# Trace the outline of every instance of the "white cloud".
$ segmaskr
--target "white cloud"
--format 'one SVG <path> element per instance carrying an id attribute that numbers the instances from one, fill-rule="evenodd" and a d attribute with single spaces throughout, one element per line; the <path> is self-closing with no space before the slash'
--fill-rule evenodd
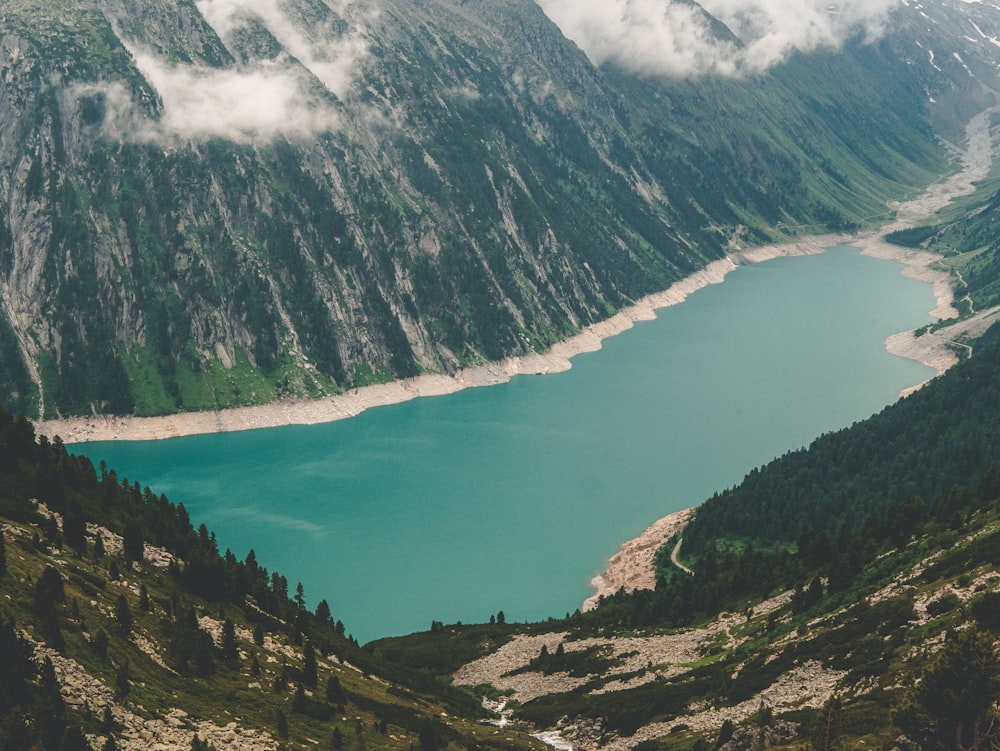
<path id="1" fill-rule="evenodd" d="M 254 20 L 266 27 L 285 51 L 274 60 L 254 60 L 245 64 L 222 69 L 190 64 L 172 64 L 132 40 L 123 39 L 138 67 L 163 102 L 160 116 L 156 121 L 141 117 L 120 87 L 104 87 L 109 113 L 106 128 L 117 136 L 142 141 L 172 142 L 199 141 L 218 138 L 241 142 L 267 142 L 276 138 L 307 139 L 342 126 L 335 100 L 345 98 L 359 75 L 360 67 L 369 51 L 363 30 L 352 26 L 346 33 L 330 24 L 309 28 L 298 26 L 277 0 L 197 0 L 196 6 L 223 41 L 231 44 L 235 32 Z"/>
<path id="2" fill-rule="evenodd" d="M 791 52 L 836 47 L 858 32 L 874 37 L 880 34 L 888 13 L 898 0 L 853 0 L 832 5 L 828 0 L 703 0 L 702 7 L 728 26 L 743 44 L 735 44 L 718 38 L 697 6 L 683 0 L 538 0 L 547 15 L 597 64 L 610 62 L 641 74 L 687 77 L 705 74 L 740 75 L 763 71 L 786 58 Z"/>
<path id="3" fill-rule="evenodd" d="M 140 129 L 146 137 L 157 140 L 186 139 L 197 141 L 218 138 L 236 141 L 269 141 L 278 137 L 305 138 L 337 127 L 339 119 L 330 103 L 307 93 L 307 81 L 303 74 L 285 62 L 262 63 L 252 68 L 234 69 L 215 69 L 190 66 L 174 66 L 149 53 L 135 53 L 137 65 L 160 96 L 163 106 L 161 119 Z"/>
<path id="4" fill-rule="evenodd" d="M 362 30 L 356 27 L 344 35 L 328 24 L 312 28 L 304 28 L 296 24 L 282 8 L 279 0 L 196 0 L 197 8 L 224 41 L 230 40 L 234 32 L 252 20 L 257 20 L 268 30 L 289 54 L 293 56 L 335 95 L 342 98 L 346 95 L 355 78 L 359 64 L 367 54 L 368 47 Z"/>

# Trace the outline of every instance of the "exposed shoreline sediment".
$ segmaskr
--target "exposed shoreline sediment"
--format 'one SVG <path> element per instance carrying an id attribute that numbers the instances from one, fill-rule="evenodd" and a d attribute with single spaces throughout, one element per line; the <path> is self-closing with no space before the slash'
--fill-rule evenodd
<path id="1" fill-rule="evenodd" d="M 505 383 L 515 376 L 554 373 L 570 369 L 572 357 L 600 349 L 604 339 L 628 330 L 637 322 L 654 319 L 657 310 L 683 302 L 693 292 L 720 282 L 739 265 L 757 263 L 777 257 L 815 254 L 846 239 L 832 236 L 814 236 L 791 242 L 736 251 L 724 259 L 716 260 L 662 292 L 649 295 L 605 320 L 589 326 L 579 334 L 556 344 L 547 352 L 516 357 L 460 370 L 453 376 L 434 374 L 353 389 L 338 395 L 316 400 L 303 399 L 283 400 L 263 405 L 240 407 L 208 412 L 192 412 L 153 417 L 103 415 L 57 419 L 38 423 L 36 432 L 52 437 L 58 435 L 66 444 L 110 440 L 154 440 L 191 435 L 293 425 L 317 424 L 353 417 L 370 408 L 404 402 L 417 397 L 449 394 L 467 388 Z"/>

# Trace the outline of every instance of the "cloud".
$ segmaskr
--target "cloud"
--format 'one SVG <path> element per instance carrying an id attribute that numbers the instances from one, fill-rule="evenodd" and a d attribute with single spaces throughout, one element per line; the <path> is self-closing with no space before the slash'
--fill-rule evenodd
<path id="1" fill-rule="evenodd" d="M 158 121 L 138 128 L 141 137 L 150 140 L 185 139 L 199 141 L 218 138 L 240 142 L 269 141 L 279 137 L 302 139 L 337 128 L 340 119 L 331 103 L 308 92 L 308 82 L 301 72 L 285 62 L 261 63 L 251 68 L 221 69 L 171 65 L 151 53 L 137 53 L 133 54 L 139 68 L 162 99 L 162 114 Z"/>
<path id="2" fill-rule="evenodd" d="M 339 129 L 342 123 L 336 102 L 348 96 L 369 50 L 362 28 L 332 21 L 306 29 L 285 12 L 277 0 L 197 0 L 198 9 L 224 42 L 232 44 L 235 33 L 255 22 L 265 27 L 284 49 L 276 59 L 261 59 L 226 68 L 171 63 L 133 40 L 122 39 L 147 81 L 155 90 L 163 106 L 157 120 L 143 117 L 120 86 L 104 86 L 108 112 L 105 127 L 110 134 L 131 140 L 165 142 L 203 141 L 217 138 L 240 142 L 268 142 L 277 138 L 310 139 L 323 132 Z"/>
<path id="3" fill-rule="evenodd" d="M 839 47 L 850 36 L 861 33 L 875 39 L 882 31 L 888 12 L 897 0 L 851 0 L 834 5 L 827 0 L 703 0 L 700 7 L 686 0 L 539 0 L 541 6 L 567 37 L 576 42 L 596 65 L 611 62 L 638 74 L 686 77 L 708 74 L 735 76 L 761 72 L 783 60 L 793 52 Z M 701 8 L 723 22 L 739 38 L 739 43 L 718 36 Z"/>
<path id="4" fill-rule="evenodd" d="M 363 31 L 357 26 L 342 33 L 335 22 L 329 21 L 307 28 L 298 25 L 283 11 L 279 0 L 197 0 L 196 5 L 206 20 L 225 42 L 231 40 L 236 31 L 254 21 L 260 22 L 291 56 L 314 75 L 331 93 L 340 98 L 344 97 L 353 83 L 360 63 L 368 53 L 368 46 Z M 340 10 L 345 10 L 349 4 L 343 3 Z"/>

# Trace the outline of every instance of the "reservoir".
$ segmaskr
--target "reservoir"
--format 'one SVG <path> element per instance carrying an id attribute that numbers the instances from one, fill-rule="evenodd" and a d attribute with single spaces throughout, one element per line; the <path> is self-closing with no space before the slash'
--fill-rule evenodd
<path id="1" fill-rule="evenodd" d="M 900 264 L 864 257 L 854 248 L 836 247 L 820 255 L 778 259 L 734 270 L 723 284 L 710 286 L 605 343 L 601 351 L 575 357 L 571 371 L 543 376 L 519 376 L 506 384 L 377 408 L 345 421 L 153 441 L 79 444 L 74 449 L 186 507 L 196 527 L 203 522 L 241 560 L 252 547 L 260 564 L 287 577 L 291 592 L 302 581 L 309 609 L 325 598 L 333 613 L 360 642 L 429 628 L 432 620 L 482 622 L 502 609 L 508 621 L 538 620 L 575 611 L 592 591 L 588 583 L 620 545 L 663 515 L 697 504 L 774 457 L 874 413 L 895 400 L 899 392 L 934 375 L 929 368 L 885 353 L 887 335 L 927 324 L 935 304 L 930 286 L 902 277 Z"/>

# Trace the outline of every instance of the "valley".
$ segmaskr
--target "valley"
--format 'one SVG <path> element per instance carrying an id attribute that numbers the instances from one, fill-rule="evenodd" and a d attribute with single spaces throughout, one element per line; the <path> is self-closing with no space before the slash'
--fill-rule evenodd
<path id="1" fill-rule="evenodd" d="M 746 0 L 3 0 L 0 10 L 0 747 L 4 751 L 598 751 L 986 751 L 1000 743 L 1000 290 L 1000 171 L 995 164 L 1000 80 L 1000 6 L 990 0 L 872 0 L 864 3 Z"/>

